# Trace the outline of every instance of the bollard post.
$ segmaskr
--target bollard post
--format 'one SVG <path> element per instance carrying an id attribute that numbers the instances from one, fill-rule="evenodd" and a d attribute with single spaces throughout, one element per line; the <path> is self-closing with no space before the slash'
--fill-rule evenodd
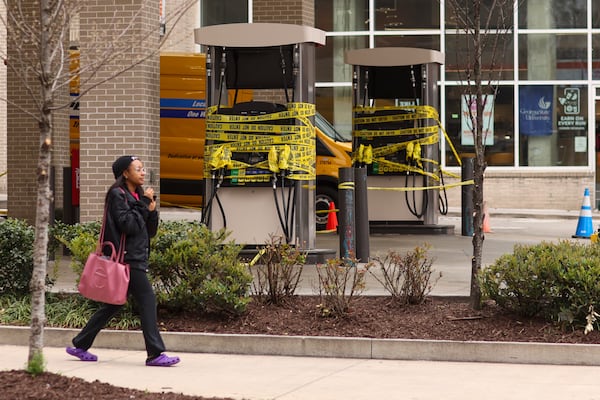
<path id="1" fill-rule="evenodd" d="M 369 226 L 367 184 L 367 168 L 354 168 L 355 196 L 355 219 L 356 231 L 355 235 L 356 239 L 356 258 L 361 262 L 368 262 L 370 258 L 370 252 L 369 235 L 370 231 Z"/>
<path id="2" fill-rule="evenodd" d="M 474 232 L 473 221 L 473 185 L 463 185 L 461 195 L 461 228 L 462 236 L 473 236 Z M 474 157 L 467 157 L 462 160 L 461 176 L 462 182 L 474 179 Z"/>
<path id="3" fill-rule="evenodd" d="M 339 204 L 338 227 L 340 248 L 339 253 L 341 259 L 347 259 L 352 258 L 356 255 L 355 222 L 354 216 L 355 208 L 355 195 L 354 170 L 351 166 L 346 168 L 339 168 L 338 192 Z"/>

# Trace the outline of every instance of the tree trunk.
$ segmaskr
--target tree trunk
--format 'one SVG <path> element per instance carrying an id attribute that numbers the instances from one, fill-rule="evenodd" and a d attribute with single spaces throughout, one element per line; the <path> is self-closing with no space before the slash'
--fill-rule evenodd
<path id="1" fill-rule="evenodd" d="M 470 302 L 473 309 L 481 309 L 481 289 L 479 283 L 479 274 L 481 270 L 483 241 L 484 240 L 483 231 L 483 178 L 485 167 L 485 153 L 483 133 L 483 112 L 484 108 L 483 99 L 481 57 L 482 53 L 481 32 L 481 0 L 473 0 L 473 36 L 474 58 L 473 76 L 475 87 L 476 114 L 474 124 L 474 136 L 475 152 L 473 204 L 474 214 L 474 222 L 473 251 L 471 281 Z"/>
<path id="2" fill-rule="evenodd" d="M 36 354 L 43 354 L 44 341 L 43 336 L 45 321 L 45 281 L 47 273 L 47 256 L 48 232 L 51 196 L 49 182 L 50 162 L 51 158 L 50 147 L 50 125 L 48 115 L 46 115 L 46 120 L 40 124 L 42 138 L 37 171 L 37 204 L 35 224 L 35 233 L 33 257 L 33 272 L 30 285 L 31 293 L 31 324 L 28 361 L 32 361 Z"/>
<path id="3" fill-rule="evenodd" d="M 58 5 L 53 5 L 47 0 L 40 0 L 40 17 L 41 25 L 39 50 L 40 48 L 40 80 L 41 112 L 39 125 L 40 131 L 40 146 L 37 170 L 37 199 L 35 225 L 35 234 L 33 254 L 33 272 L 30 284 L 31 296 L 31 322 L 28 361 L 31 365 L 37 355 L 43 356 L 44 341 L 43 337 L 45 322 L 45 283 L 47 272 L 47 254 L 51 196 L 49 182 L 51 159 L 52 134 L 51 113 L 52 98 L 51 53 L 51 45 L 49 35 L 51 28 L 53 11 Z"/>

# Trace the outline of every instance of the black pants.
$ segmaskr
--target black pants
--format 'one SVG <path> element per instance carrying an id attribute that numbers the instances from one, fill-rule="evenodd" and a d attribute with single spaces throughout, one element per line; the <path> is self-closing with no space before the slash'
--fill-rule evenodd
<path id="1" fill-rule="evenodd" d="M 145 271 L 138 269 L 130 268 L 130 280 L 128 290 L 128 294 L 133 296 L 140 316 L 146 350 L 149 357 L 154 357 L 165 351 L 165 347 L 159 332 L 157 324 L 156 297 Z M 115 316 L 122 307 L 121 305 L 102 304 L 100 308 L 94 313 L 82 331 L 72 340 L 73 346 L 86 350 L 90 348 L 101 329 L 105 327 L 112 317 Z"/>

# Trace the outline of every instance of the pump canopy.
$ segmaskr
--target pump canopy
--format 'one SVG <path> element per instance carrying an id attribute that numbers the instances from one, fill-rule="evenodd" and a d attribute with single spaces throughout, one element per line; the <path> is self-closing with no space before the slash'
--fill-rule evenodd
<path id="1" fill-rule="evenodd" d="M 230 47 L 265 47 L 287 45 L 301 43 L 313 43 L 319 45 L 325 45 L 326 39 L 324 31 L 308 26 L 288 24 L 268 23 L 239 23 L 233 24 L 217 25 L 194 29 L 195 43 L 202 45 Z"/>
<path id="2" fill-rule="evenodd" d="M 418 48 L 396 47 L 383 47 L 379 48 L 361 49 L 346 51 L 344 59 L 346 64 L 361 66 L 376 66 L 380 67 L 393 66 L 403 66 L 423 64 L 436 63 L 441 65 L 444 64 L 444 54 L 438 51 L 434 50 Z"/>

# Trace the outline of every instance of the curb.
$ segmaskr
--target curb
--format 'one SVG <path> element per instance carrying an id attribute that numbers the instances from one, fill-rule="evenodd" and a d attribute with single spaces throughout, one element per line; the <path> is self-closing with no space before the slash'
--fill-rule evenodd
<path id="1" fill-rule="evenodd" d="M 326 337 L 224 334 L 162 332 L 163 338 L 167 347 L 170 351 L 182 353 L 200 353 L 314 357 L 425 361 L 468 362 L 600 366 L 600 344 L 570 344 L 503 342 L 468 342 L 428 340 L 354 338 Z M 112 349 L 135 350 L 144 351 L 142 332 L 138 331 L 124 331 L 104 330 L 98 336 L 95 343 L 96 347 Z M 29 346 L 29 327 L 0 326 L 1 343 L 5 345 Z M 80 330 L 62 328 L 44 328 L 44 342 L 46 347 L 62 347 L 70 345 L 71 338 Z"/>

